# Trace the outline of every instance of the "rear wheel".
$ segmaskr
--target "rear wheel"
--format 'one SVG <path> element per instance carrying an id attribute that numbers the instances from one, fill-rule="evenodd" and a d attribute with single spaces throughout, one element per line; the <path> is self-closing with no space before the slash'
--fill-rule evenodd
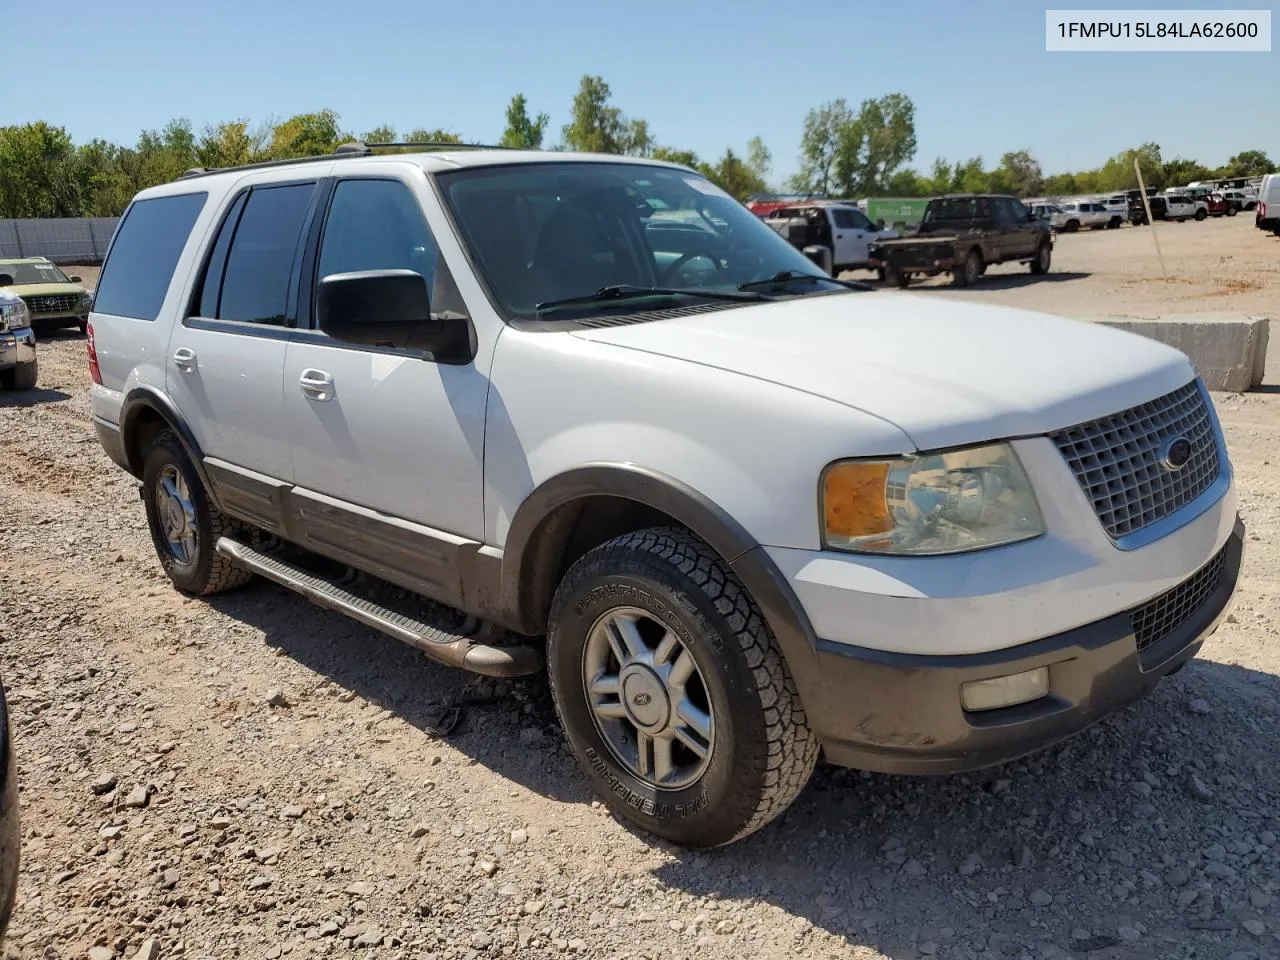
<path id="1" fill-rule="evenodd" d="M 548 624 L 548 668 L 556 708 L 569 742 L 592 785 L 617 815 L 660 837 L 685 846 L 718 847 L 748 835 L 778 817 L 803 789 L 816 763 L 819 746 L 809 728 L 791 675 L 764 621 L 742 584 L 709 547 L 681 529 L 656 528 L 620 536 L 590 551 L 572 566 L 556 591 Z"/>
<path id="2" fill-rule="evenodd" d="M 958 286 L 966 287 L 971 285 L 979 279 L 983 272 L 982 257 L 976 249 L 972 249 L 967 252 L 961 267 L 953 272 L 953 283 Z"/>
<path id="3" fill-rule="evenodd" d="M 1065 232 L 1076 232 L 1080 226 L 1080 221 L 1073 219 L 1072 220 L 1068 220 L 1064 227 Z"/>
<path id="4" fill-rule="evenodd" d="M 147 455 L 143 471 L 144 499 L 149 528 L 158 557 L 165 572 L 178 590 L 191 595 L 207 596 L 242 585 L 252 579 L 252 574 L 215 551 L 218 538 L 234 533 L 237 526 L 210 502 L 199 477 L 177 436 L 169 429 L 158 435 Z"/>
<path id="5" fill-rule="evenodd" d="M 38 359 L 33 359 L 28 362 L 20 364 L 8 370 L 0 372 L 0 385 L 7 389 L 24 391 L 34 389 L 38 378 Z"/>
<path id="6" fill-rule="evenodd" d="M 1233 206 L 1228 206 L 1225 212 L 1227 217 L 1234 217 L 1237 213 L 1237 209 Z"/>
<path id="7" fill-rule="evenodd" d="M 1197 209 L 1197 210 L 1194 216 L 1195 220 L 1199 221 L 1203 221 L 1208 216 L 1207 212 L 1203 209 Z"/>
<path id="8" fill-rule="evenodd" d="M 901 289 L 905 289 L 909 285 L 910 279 L 910 275 L 889 264 L 884 269 L 884 281 Z"/>

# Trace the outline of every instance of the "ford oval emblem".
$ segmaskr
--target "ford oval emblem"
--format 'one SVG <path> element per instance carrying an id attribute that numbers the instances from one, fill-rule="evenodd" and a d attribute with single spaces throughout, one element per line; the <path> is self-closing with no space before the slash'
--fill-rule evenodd
<path id="1" fill-rule="evenodd" d="M 649 705 L 652 701 L 651 695 L 647 693 L 642 692 L 637 694 L 631 699 L 636 706 L 643 707 Z"/>
<path id="2" fill-rule="evenodd" d="M 1190 460 L 1193 452 L 1191 443 L 1188 438 L 1179 436 L 1167 440 L 1163 446 L 1161 453 L 1161 462 L 1165 469 L 1172 472 L 1177 471 L 1185 467 Z"/>

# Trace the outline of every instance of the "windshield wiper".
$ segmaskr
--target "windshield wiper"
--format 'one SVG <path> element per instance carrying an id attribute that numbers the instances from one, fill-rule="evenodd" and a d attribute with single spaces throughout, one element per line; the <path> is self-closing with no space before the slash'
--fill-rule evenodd
<path id="1" fill-rule="evenodd" d="M 752 292 L 652 287 L 623 284 L 615 284 L 602 287 L 590 294 L 541 302 L 534 306 L 537 313 L 566 306 L 582 305 L 655 296 L 678 296 L 701 297 L 706 299 L 736 301 L 761 301 L 770 299 L 761 294 Z"/>
<path id="2" fill-rule="evenodd" d="M 784 270 L 767 278 L 746 282 L 738 286 L 739 291 L 750 291 L 759 288 L 799 282 L 814 283 L 824 281 L 833 283 L 855 290 L 869 290 L 874 289 L 867 284 L 859 281 L 848 281 L 826 276 L 803 273 L 789 270 Z"/>

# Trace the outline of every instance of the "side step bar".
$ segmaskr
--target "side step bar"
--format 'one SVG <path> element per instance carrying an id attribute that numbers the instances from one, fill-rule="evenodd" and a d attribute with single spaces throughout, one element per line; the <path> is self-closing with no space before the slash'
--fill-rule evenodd
<path id="1" fill-rule="evenodd" d="M 491 677 L 509 678 L 538 673 L 543 665 L 540 651 L 530 646 L 499 647 L 485 644 L 397 613 L 361 597 L 329 581 L 228 537 L 217 540 L 216 551 L 258 574 L 303 596 L 319 606 L 334 610 L 411 645 L 443 664 Z"/>

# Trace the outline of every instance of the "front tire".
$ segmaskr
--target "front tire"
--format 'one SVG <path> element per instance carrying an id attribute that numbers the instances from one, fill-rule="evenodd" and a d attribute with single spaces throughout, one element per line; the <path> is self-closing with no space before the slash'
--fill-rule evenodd
<path id="1" fill-rule="evenodd" d="M 1051 265 L 1051 247 L 1049 243 L 1045 242 L 1038 246 L 1035 257 L 1030 262 L 1029 266 L 1031 274 L 1042 275 L 1048 273 Z"/>
<path id="2" fill-rule="evenodd" d="M 971 286 L 983 275 L 983 264 L 982 257 L 976 249 L 971 249 L 967 253 L 961 267 L 953 272 L 953 282 L 956 286 L 965 287 Z"/>
<path id="3" fill-rule="evenodd" d="M 1236 216 L 1238 211 L 1234 206 L 1228 206 L 1225 212 L 1226 216 L 1232 217 Z"/>
<path id="4" fill-rule="evenodd" d="M 741 839 L 777 818 L 807 785 L 819 752 L 788 668 L 755 604 L 734 574 L 707 545 L 679 528 L 654 528 L 620 536 L 588 552 L 571 567 L 556 591 L 549 618 L 547 660 L 555 707 L 571 747 L 592 786 L 616 814 L 655 835 L 687 847 L 715 847 Z"/>
<path id="5" fill-rule="evenodd" d="M 1197 221 L 1202 221 L 1206 219 L 1208 215 L 1206 211 L 1202 209 L 1198 209 L 1193 217 Z"/>
<path id="6" fill-rule="evenodd" d="M 199 476 L 176 435 L 167 429 L 157 436 L 147 456 L 143 471 L 144 502 L 153 544 L 165 573 L 180 592 L 194 596 L 208 596 L 240 586 L 252 579 L 252 574 L 215 550 L 218 538 L 235 532 L 235 524 L 210 502 Z"/>
<path id="7" fill-rule="evenodd" d="M 38 379 L 38 359 L 33 359 L 29 362 L 20 364 L 6 371 L 0 372 L 0 385 L 7 389 L 18 391 L 24 391 L 34 389 Z"/>

